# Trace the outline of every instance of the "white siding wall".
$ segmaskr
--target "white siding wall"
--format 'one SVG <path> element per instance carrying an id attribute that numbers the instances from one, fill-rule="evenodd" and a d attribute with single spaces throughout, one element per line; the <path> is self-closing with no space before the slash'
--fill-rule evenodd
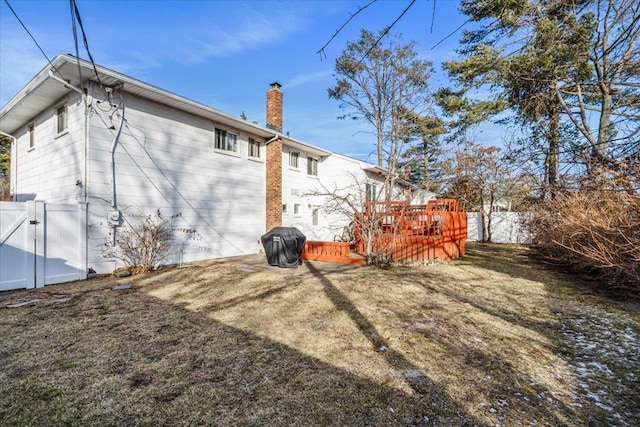
<path id="1" fill-rule="evenodd" d="M 45 200 L 49 202 L 73 202 L 80 201 L 81 187 L 75 185 L 77 180 L 83 180 L 84 147 L 83 142 L 84 105 L 78 93 L 71 92 L 68 96 L 57 101 L 14 133 L 17 139 L 16 149 L 17 165 L 12 172 L 12 181 L 17 197 L 17 201 L 36 200 Z M 68 118 L 68 130 L 58 135 L 56 131 L 56 121 L 55 108 L 66 102 Z M 29 148 L 29 137 L 28 126 L 32 122 L 34 126 L 35 143 L 33 148 Z"/>
<path id="2" fill-rule="evenodd" d="M 363 201 L 366 182 L 377 184 L 377 192 L 383 191 L 384 179 L 370 176 L 362 169 L 373 165 L 340 155 L 335 154 L 319 159 L 318 170 L 318 177 L 307 175 L 307 153 L 300 152 L 298 169 L 289 167 L 289 151 L 299 151 L 284 145 L 283 150 L 283 204 L 287 204 L 287 211 L 283 215 L 282 226 L 293 226 L 299 229 L 309 240 L 316 240 L 333 241 L 335 236 L 342 236 L 343 229 L 354 218 L 326 210 L 328 198 L 315 195 L 312 193 L 341 193 L 350 192 Z M 318 225 L 313 225 L 313 209 L 318 209 Z M 295 215 L 294 210 L 297 203 L 300 207 L 299 213 Z"/>
<path id="3" fill-rule="evenodd" d="M 133 219 L 142 211 L 147 214 L 153 214 L 159 209 L 163 216 L 180 215 L 176 223 L 176 241 L 169 262 L 184 262 L 259 252 L 258 240 L 265 230 L 265 180 L 264 147 L 261 147 L 261 160 L 248 159 L 248 135 L 229 128 L 222 128 L 237 135 L 238 153 L 230 154 L 214 150 L 214 123 L 209 120 L 197 117 L 141 99 L 124 96 L 126 124 L 115 152 L 116 184 L 116 203 L 126 219 Z M 109 239 L 111 229 L 107 220 L 111 197 L 110 174 L 110 152 L 115 130 L 107 128 L 103 122 L 110 124 L 107 113 L 98 110 L 90 120 L 89 207 L 89 265 L 99 272 L 114 270 L 115 262 L 102 259 L 102 250 Z M 114 124 L 117 129 L 120 120 L 115 119 Z"/>

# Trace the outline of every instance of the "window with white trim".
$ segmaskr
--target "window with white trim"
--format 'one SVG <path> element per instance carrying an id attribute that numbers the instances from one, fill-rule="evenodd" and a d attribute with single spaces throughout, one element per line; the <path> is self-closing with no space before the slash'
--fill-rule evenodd
<path id="1" fill-rule="evenodd" d="M 260 143 L 259 141 L 252 138 L 249 138 L 248 145 L 248 156 L 251 157 L 256 158 L 260 158 Z"/>
<path id="2" fill-rule="evenodd" d="M 35 147 L 35 124 L 31 122 L 28 126 L 28 141 L 29 145 L 28 148 L 30 149 L 34 149 Z"/>
<path id="3" fill-rule="evenodd" d="M 313 226 L 317 226 L 319 222 L 319 210 L 318 208 L 314 208 L 312 211 L 312 224 Z"/>
<path id="4" fill-rule="evenodd" d="M 289 152 L 289 166 L 293 168 L 299 168 L 299 153 L 297 152 Z"/>
<path id="5" fill-rule="evenodd" d="M 237 151 L 237 135 L 234 134 L 221 129 L 215 128 L 215 149 L 219 150 L 228 151 L 236 153 Z"/>
<path id="6" fill-rule="evenodd" d="M 308 175 L 317 176 L 318 174 L 318 159 L 311 157 L 307 157 L 307 173 Z"/>
<path id="7" fill-rule="evenodd" d="M 375 202 L 377 198 L 377 186 L 374 184 L 366 183 L 365 188 L 365 198 L 366 202 Z"/>
<path id="8" fill-rule="evenodd" d="M 300 215 L 300 204 L 294 204 L 294 215 Z"/>
<path id="9" fill-rule="evenodd" d="M 62 104 L 55 108 L 56 130 L 56 134 L 60 134 L 68 130 L 68 113 L 66 104 Z"/>
<path id="10" fill-rule="evenodd" d="M 283 204 L 282 207 L 282 213 L 285 214 L 287 213 L 287 204 Z"/>

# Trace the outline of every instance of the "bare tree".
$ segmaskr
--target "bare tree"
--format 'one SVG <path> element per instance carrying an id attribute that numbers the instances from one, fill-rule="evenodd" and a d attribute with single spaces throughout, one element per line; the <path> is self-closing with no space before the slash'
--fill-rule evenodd
<path id="1" fill-rule="evenodd" d="M 461 149 L 456 150 L 449 163 L 449 168 L 446 178 L 448 185 L 447 192 L 449 197 L 459 199 L 465 211 L 477 211 L 481 213 L 483 234 L 482 240 L 486 242 L 492 242 L 492 222 L 494 210 L 504 204 L 510 205 L 516 199 L 523 199 L 526 195 L 528 187 L 526 178 L 528 174 L 515 174 L 514 164 L 502 154 L 501 147 L 486 147 L 468 141 Z"/>
<path id="2" fill-rule="evenodd" d="M 360 39 L 349 43 L 335 64 L 335 71 L 338 78 L 335 86 L 328 89 L 329 96 L 340 101 L 345 113 L 341 118 L 364 120 L 369 126 L 376 139 L 377 165 L 389 169 L 387 190 L 393 188 L 398 158 L 402 151 L 402 145 L 406 140 L 406 115 L 408 110 L 420 114 L 429 104 L 428 86 L 427 82 L 432 70 L 430 62 L 418 59 L 413 42 L 403 44 L 400 36 L 389 36 L 382 45 L 379 40 L 371 31 L 361 30 Z"/>
<path id="3" fill-rule="evenodd" d="M 371 180 L 362 179 L 350 173 L 350 183 L 340 187 L 336 186 L 329 188 L 322 185 L 314 191 L 308 192 L 307 196 L 319 197 L 323 201 L 322 210 L 337 221 L 348 223 L 339 239 L 351 243 L 361 242 L 364 250 L 365 263 L 369 265 L 382 266 L 388 266 L 391 262 L 391 256 L 396 234 L 394 229 L 385 228 L 386 210 L 378 207 L 387 205 L 392 202 L 381 203 L 387 192 L 384 187 L 388 182 L 382 184 L 383 188 L 379 188 L 380 182 Z M 386 239 L 381 238 L 385 235 Z"/>

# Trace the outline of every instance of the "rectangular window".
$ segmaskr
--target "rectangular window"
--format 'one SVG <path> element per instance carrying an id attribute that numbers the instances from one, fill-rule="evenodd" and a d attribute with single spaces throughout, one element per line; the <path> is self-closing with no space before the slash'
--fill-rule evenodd
<path id="1" fill-rule="evenodd" d="M 287 213 L 287 206 L 288 205 L 284 204 L 282 206 L 282 213 L 285 214 Z"/>
<path id="2" fill-rule="evenodd" d="M 375 184 L 371 184 L 367 183 L 365 186 L 365 198 L 366 202 L 372 202 L 376 201 L 377 193 L 376 195 L 377 187 Z"/>
<path id="3" fill-rule="evenodd" d="M 32 123 L 28 125 L 28 131 L 29 145 L 29 149 L 31 149 L 35 148 L 35 125 L 36 124 Z"/>
<path id="4" fill-rule="evenodd" d="M 318 159 L 313 158 L 311 157 L 307 157 L 307 173 L 308 175 L 317 176 L 318 174 Z"/>
<path id="5" fill-rule="evenodd" d="M 290 152 L 289 155 L 289 166 L 297 169 L 299 166 L 299 153 L 297 152 Z"/>
<path id="6" fill-rule="evenodd" d="M 67 105 L 61 105 L 56 108 L 55 112 L 56 118 L 56 133 L 59 134 L 66 131 L 68 127 Z"/>
<path id="7" fill-rule="evenodd" d="M 215 149 L 233 152 L 237 152 L 237 137 L 236 135 L 221 129 L 215 128 Z"/>
<path id="8" fill-rule="evenodd" d="M 248 153 L 249 157 L 258 158 L 260 157 L 260 142 L 251 138 L 249 140 L 248 149 Z"/>
<path id="9" fill-rule="evenodd" d="M 319 210 L 320 209 L 316 208 L 312 210 L 312 225 L 316 226 L 318 225 L 319 217 Z"/>
<path id="10" fill-rule="evenodd" d="M 300 213 L 300 204 L 294 204 L 294 215 L 299 215 Z"/>

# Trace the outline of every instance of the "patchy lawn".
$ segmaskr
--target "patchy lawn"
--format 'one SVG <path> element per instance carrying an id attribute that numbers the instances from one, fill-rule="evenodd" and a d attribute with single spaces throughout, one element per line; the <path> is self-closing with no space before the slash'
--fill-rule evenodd
<path id="1" fill-rule="evenodd" d="M 102 278 L 0 296 L 0 425 L 358 425 L 434 425 L 529 426 L 640 425 L 640 316 L 636 306 L 614 303 L 575 291 L 562 277 L 544 269 L 526 256 L 526 249 L 508 246 L 471 245 L 466 257 L 453 262 L 419 268 L 385 271 L 311 262 L 296 270 L 275 269 L 262 263 L 214 262 L 127 279 Z M 132 283 L 130 290 L 112 290 L 117 283 Z M 17 308 L 6 307 L 19 301 L 33 301 Z"/>

